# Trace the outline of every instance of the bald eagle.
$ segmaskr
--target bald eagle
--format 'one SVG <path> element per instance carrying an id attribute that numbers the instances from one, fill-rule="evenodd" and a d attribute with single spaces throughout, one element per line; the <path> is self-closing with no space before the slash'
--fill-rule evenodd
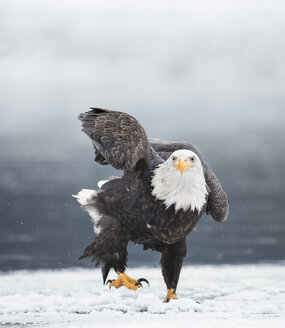
<path id="1" fill-rule="evenodd" d="M 82 131 L 88 135 L 92 142 L 95 149 L 95 162 L 105 166 L 109 164 L 116 169 L 125 171 L 123 176 L 98 183 L 99 190 L 83 189 L 75 196 L 84 210 L 88 212 L 91 217 L 96 235 L 95 239 L 84 251 L 80 258 L 91 257 L 92 261 L 96 261 L 96 265 L 101 264 L 104 285 L 112 267 L 117 274 L 117 279 L 107 281 L 110 287 L 118 288 L 124 286 L 133 290 L 140 288 L 146 279 L 133 279 L 126 274 L 127 258 L 127 247 L 129 240 L 143 245 L 144 250 L 150 249 L 161 253 L 161 261 L 162 273 L 167 289 L 165 303 L 172 299 L 177 299 L 176 290 L 183 261 L 186 254 L 186 237 L 194 229 L 203 213 L 210 214 L 214 220 L 221 222 L 227 218 L 229 207 L 227 196 L 210 166 L 204 157 L 192 144 L 184 142 L 170 142 L 148 139 L 144 129 L 134 117 L 122 112 L 96 108 L 92 108 L 87 112 L 79 115 L 82 125 Z"/>

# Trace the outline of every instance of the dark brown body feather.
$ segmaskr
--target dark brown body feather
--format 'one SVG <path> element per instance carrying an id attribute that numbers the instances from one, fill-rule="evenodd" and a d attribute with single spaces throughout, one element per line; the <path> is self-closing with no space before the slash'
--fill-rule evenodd
<path id="1" fill-rule="evenodd" d="M 110 164 L 115 168 L 125 170 L 122 178 L 112 180 L 103 185 L 102 189 L 88 206 L 93 206 L 104 216 L 99 223 L 102 229 L 93 242 L 85 250 L 80 258 L 88 257 L 102 265 L 103 280 L 106 280 L 109 271 L 112 267 L 118 272 L 123 272 L 126 266 L 127 258 L 127 245 L 129 241 L 142 244 L 144 248 L 158 251 L 162 253 L 161 262 L 163 274 L 167 287 L 176 289 L 183 260 L 186 254 L 186 237 L 193 230 L 201 216 L 206 210 L 218 221 L 223 221 L 228 215 L 228 200 L 214 173 L 207 162 L 194 146 L 188 143 L 167 143 L 153 140 L 149 142 L 141 125 L 132 117 L 124 113 L 98 109 L 93 110 L 79 116 L 83 124 L 83 130 L 92 140 L 95 150 L 95 160 L 101 164 Z M 156 200 L 151 193 L 151 179 L 153 170 L 177 149 L 188 149 L 194 151 L 200 158 L 203 166 L 206 182 L 209 188 L 209 197 L 203 209 L 199 212 L 189 210 L 185 212 L 181 210 L 176 213 L 173 205 L 166 209 L 162 201 Z"/>

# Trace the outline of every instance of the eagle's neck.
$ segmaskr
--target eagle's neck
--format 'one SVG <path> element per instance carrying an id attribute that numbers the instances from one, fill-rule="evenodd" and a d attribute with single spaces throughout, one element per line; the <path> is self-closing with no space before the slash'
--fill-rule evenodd
<path id="1" fill-rule="evenodd" d="M 174 170 L 165 163 L 161 163 L 155 170 L 151 182 L 153 188 L 152 195 L 157 199 L 162 200 L 167 208 L 173 204 L 175 204 L 175 212 L 181 209 L 184 211 L 190 210 L 200 212 L 206 202 L 207 193 L 206 184 L 202 168 L 197 167 L 186 172 L 181 175 L 179 171 Z"/>

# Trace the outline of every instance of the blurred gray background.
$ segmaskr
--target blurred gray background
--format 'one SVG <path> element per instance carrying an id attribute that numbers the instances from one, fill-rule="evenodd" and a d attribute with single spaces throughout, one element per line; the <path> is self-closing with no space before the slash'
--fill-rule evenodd
<path id="1" fill-rule="evenodd" d="M 101 167 L 93 162 L 94 155 L 91 143 L 81 130 L 77 115 L 92 106 L 121 110 L 131 114 L 141 122 L 149 136 L 171 140 L 186 140 L 192 142 L 205 154 L 230 197 L 231 212 L 227 222 L 219 225 L 208 216 L 203 216 L 196 229 L 188 238 L 187 263 L 241 263 L 284 260 L 285 254 L 284 150 L 285 56 L 285 1 L 258 0 L 144 1 L 101 0 L 62 1 L 10 0 L 0 2 L 0 227 L 0 270 L 39 268 L 57 268 L 75 266 L 91 266 L 90 261 L 81 262 L 77 259 L 83 249 L 93 238 L 93 230 L 88 216 L 71 196 L 83 187 L 95 188 L 98 180 L 118 173 L 110 167 Z M 142 251 L 142 246 L 129 245 L 129 265 L 157 265 L 160 254 Z"/>

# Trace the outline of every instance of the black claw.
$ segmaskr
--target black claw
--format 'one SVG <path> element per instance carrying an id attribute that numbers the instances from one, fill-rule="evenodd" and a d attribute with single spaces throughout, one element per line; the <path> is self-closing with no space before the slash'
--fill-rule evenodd
<path id="1" fill-rule="evenodd" d="M 141 285 L 139 286 L 143 287 L 143 286 L 140 282 L 136 282 L 138 283 L 135 283 L 135 286 Z"/>
<path id="2" fill-rule="evenodd" d="M 106 283 L 106 285 L 109 283 L 113 282 L 115 279 L 110 280 L 110 278 Z M 109 289 L 111 289 L 111 286 L 109 284 Z"/>
<path id="3" fill-rule="evenodd" d="M 141 279 L 138 279 L 136 284 L 140 283 L 140 285 L 142 281 L 147 283 L 149 287 L 150 285 L 147 279 L 143 278 L 139 278 Z M 142 285 L 141 284 L 141 286 L 142 286 Z"/>
<path id="4" fill-rule="evenodd" d="M 167 298 L 166 301 L 167 304 L 170 300 L 170 298 Z"/>

